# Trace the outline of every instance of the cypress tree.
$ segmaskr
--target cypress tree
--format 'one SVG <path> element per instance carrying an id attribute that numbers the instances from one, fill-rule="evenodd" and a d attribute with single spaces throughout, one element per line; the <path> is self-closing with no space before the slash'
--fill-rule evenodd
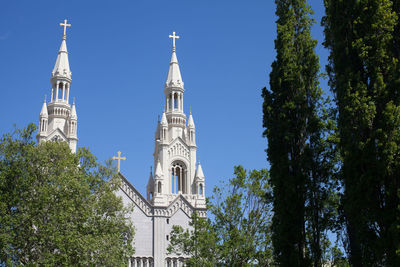
<path id="1" fill-rule="evenodd" d="M 342 161 L 341 176 L 344 186 L 343 203 L 348 239 L 348 251 L 351 263 L 355 266 L 400 266 L 400 259 L 396 252 L 400 245 L 398 199 L 397 193 L 400 187 L 400 78 L 399 59 L 400 37 L 398 16 L 400 1 L 380 0 L 325 0 L 326 16 L 323 22 L 325 29 L 325 46 L 330 49 L 329 64 L 327 68 L 330 80 L 330 85 L 336 99 L 338 111 L 338 128 Z"/>
<path id="2" fill-rule="evenodd" d="M 322 266 L 323 247 L 321 243 L 326 240 L 326 230 L 328 226 L 325 219 L 329 217 L 326 207 L 329 197 L 329 176 L 332 169 L 332 153 L 325 153 L 329 147 L 326 139 L 329 123 L 322 120 L 323 113 L 322 106 L 322 92 L 319 86 L 319 60 L 315 52 L 316 40 L 312 39 L 310 31 L 313 21 L 310 17 L 312 10 L 305 0 L 276 0 L 277 30 L 277 39 L 275 40 L 276 58 L 272 65 L 269 90 L 264 88 L 262 94 L 264 99 L 263 110 L 263 124 L 265 128 L 264 135 L 268 140 L 267 154 L 271 166 L 270 173 L 273 190 L 274 205 L 272 225 L 274 254 L 278 264 L 284 266 Z"/>

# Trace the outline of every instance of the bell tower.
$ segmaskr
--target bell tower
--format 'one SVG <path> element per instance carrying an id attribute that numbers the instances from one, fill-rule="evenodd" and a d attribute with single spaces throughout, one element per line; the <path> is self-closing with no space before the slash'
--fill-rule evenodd
<path id="1" fill-rule="evenodd" d="M 184 197 L 196 208 L 205 208 L 204 177 L 200 163 L 196 166 L 197 161 L 196 156 L 197 148 L 195 140 L 195 127 L 193 117 L 190 111 L 188 121 L 184 109 L 183 101 L 185 89 L 180 70 L 176 53 L 175 40 L 181 38 L 174 33 L 168 37 L 173 40 L 172 52 L 167 79 L 164 86 L 165 106 L 161 119 L 158 123 L 155 135 L 154 166 L 155 166 L 154 173 L 150 175 L 147 190 L 148 200 L 155 206 L 167 206 L 180 195 Z M 198 172 L 202 177 L 197 177 Z"/>
<path id="2" fill-rule="evenodd" d="M 75 153 L 78 139 L 77 136 L 77 116 L 75 104 L 74 100 L 72 106 L 69 103 L 70 86 L 72 82 L 66 42 L 66 28 L 71 26 L 71 24 L 67 24 L 67 19 L 59 25 L 64 27 L 64 32 L 55 65 L 52 72 L 50 80 L 51 86 L 51 96 L 50 101 L 48 104 L 44 101 L 40 115 L 39 126 L 39 132 L 37 136 L 38 142 L 49 141 L 64 141 L 68 143 L 73 153 Z"/>

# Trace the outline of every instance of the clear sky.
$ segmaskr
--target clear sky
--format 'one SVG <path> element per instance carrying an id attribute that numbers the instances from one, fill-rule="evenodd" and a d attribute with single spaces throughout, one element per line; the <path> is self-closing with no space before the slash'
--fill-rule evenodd
<path id="1" fill-rule="evenodd" d="M 164 101 L 163 88 L 167 75 L 172 45 L 168 35 L 175 31 L 181 38 L 176 41 L 178 59 L 186 91 L 184 95 L 184 111 L 188 114 L 191 106 L 195 124 L 198 152 L 206 179 L 206 193 L 209 197 L 215 184 L 232 176 L 234 165 L 240 164 L 249 169 L 259 169 L 268 167 L 265 150 L 267 142 L 262 136 L 262 106 L 261 89 L 268 84 L 271 63 L 275 58 L 274 41 L 276 33 L 274 0 L 235 1 L 231 0 L 214 0 L 190 1 L 186 0 L 88 1 L 44 1 L 10 0 L 0 2 L 0 134 L 12 131 L 14 123 L 21 128 L 31 122 L 38 123 L 39 115 L 45 93 L 49 101 L 51 85 L 49 81 L 61 41 L 63 30 L 58 24 L 67 18 L 72 25 L 67 31 L 67 43 L 72 79 L 70 102 L 75 96 L 78 118 L 78 146 L 88 147 L 102 161 L 112 157 L 119 149 L 128 159 L 121 163 L 121 171 L 143 194 L 149 175 L 149 169 L 153 162 L 154 138 L 158 115 L 162 113 Z M 313 30 L 314 37 L 320 41 L 317 50 L 324 70 L 327 53 L 321 46 L 323 39 L 320 19 L 323 14 L 322 0 L 310 0 L 317 21 Z M 326 91 L 326 81 L 321 85 Z"/>

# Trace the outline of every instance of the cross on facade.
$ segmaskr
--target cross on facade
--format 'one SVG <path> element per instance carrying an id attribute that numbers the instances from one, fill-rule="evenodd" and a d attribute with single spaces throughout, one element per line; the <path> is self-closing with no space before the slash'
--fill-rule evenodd
<path id="1" fill-rule="evenodd" d="M 67 20 L 65 18 L 64 23 L 59 23 L 61 24 L 59 25 L 64 27 L 64 35 L 66 35 L 66 27 L 71 27 L 71 24 L 67 24 Z"/>
<path id="2" fill-rule="evenodd" d="M 172 35 L 168 35 L 170 36 L 168 37 L 173 39 L 173 47 L 175 47 L 175 39 L 179 39 L 180 37 L 174 34 L 176 33 L 174 31 Z"/>
<path id="3" fill-rule="evenodd" d="M 113 156 L 112 159 L 113 160 L 118 160 L 118 172 L 120 172 L 120 161 L 122 160 L 126 160 L 126 157 L 121 157 L 121 152 L 119 151 L 117 152 L 118 156 L 117 157 Z"/>

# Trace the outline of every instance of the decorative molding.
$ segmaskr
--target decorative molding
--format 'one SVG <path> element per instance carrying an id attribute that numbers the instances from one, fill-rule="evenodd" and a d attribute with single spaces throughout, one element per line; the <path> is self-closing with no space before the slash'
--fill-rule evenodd
<path id="1" fill-rule="evenodd" d="M 206 209 L 194 208 L 192 204 L 186 199 L 186 197 L 180 194 L 176 196 L 176 199 L 170 203 L 170 205 L 166 207 L 155 207 L 145 199 L 139 191 L 120 173 L 122 181 L 120 188 L 147 216 L 152 217 L 160 217 L 158 216 L 167 217 L 171 217 L 180 209 L 190 218 L 193 212 L 193 211 L 197 211 L 200 217 L 206 217 Z"/>
<path id="2" fill-rule="evenodd" d="M 169 147 L 168 152 L 168 157 L 170 158 L 176 156 L 181 156 L 187 159 L 190 157 L 189 150 L 182 142 L 177 141 Z"/>

